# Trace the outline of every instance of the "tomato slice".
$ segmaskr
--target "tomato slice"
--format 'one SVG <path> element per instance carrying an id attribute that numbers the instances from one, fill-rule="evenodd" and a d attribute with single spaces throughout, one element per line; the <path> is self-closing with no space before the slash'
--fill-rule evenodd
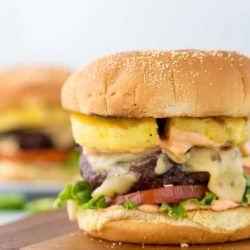
<path id="1" fill-rule="evenodd" d="M 248 166 L 243 166 L 244 172 L 250 175 L 250 167 Z"/>
<path id="2" fill-rule="evenodd" d="M 125 195 L 119 195 L 112 199 L 110 203 L 112 205 L 116 204 L 120 205 L 124 204 L 125 200 L 129 199 L 137 203 L 138 204 L 153 204 L 170 203 L 168 204 L 178 203 L 184 200 L 191 199 L 202 199 L 205 195 L 206 191 L 208 191 L 207 187 L 204 185 L 181 185 L 177 186 L 172 186 L 161 188 L 147 190 L 143 191 L 139 191 Z"/>
<path id="3" fill-rule="evenodd" d="M 33 150 L 21 151 L 11 154 L 1 154 L 0 157 L 1 160 L 23 161 L 33 161 L 31 162 L 37 161 L 42 162 L 46 161 L 53 162 L 62 162 L 66 160 L 68 155 L 68 151 L 56 150 L 51 149 L 49 150 Z"/>

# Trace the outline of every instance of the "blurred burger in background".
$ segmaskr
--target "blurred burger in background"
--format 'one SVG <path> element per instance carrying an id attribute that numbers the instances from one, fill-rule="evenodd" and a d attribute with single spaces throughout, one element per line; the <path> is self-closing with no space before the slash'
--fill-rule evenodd
<path id="1" fill-rule="evenodd" d="M 51 67 L 20 67 L 0 71 L 0 165 L 0 181 L 21 181 L 44 182 L 53 181 L 63 182 L 72 179 L 72 170 L 75 166 L 79 155 L 73 149 L 73 142 L 70 130 L 69 120 L 66 112 L 61 109 L 60 104 L 60 93 L 62 85 L 71 73 L 66 69 Z"/>

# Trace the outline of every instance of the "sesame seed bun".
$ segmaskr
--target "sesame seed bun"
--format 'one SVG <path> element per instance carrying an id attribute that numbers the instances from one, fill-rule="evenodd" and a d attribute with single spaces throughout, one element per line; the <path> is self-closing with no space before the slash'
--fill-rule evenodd
<path id="1" fill-rule="evenodd" d="M 62 101 L 63 107 L 69 110 L 90 115 L 133 117 L 156 117 L 154 118 L 181 116 L 197 117 L 220 116 L 245 117 L 250 115 L 250 58 L 234 52 L 216 51 L 183 50 L 181 51 L 143 51 L 122 53 L 104 57 L 90 64 L 74 73 L 67 81 L 62 90 Z"/>
<path id="2" fill-rule="evenodd" d="M 79 209 L 72 201 L 68 203 L 68 210 L 69 218 L 78 222 L 79 228 L 85 231 L 92 236 L 108 240 L 115 241 L 135 243 L 164 244 L 178 244 L 185 243 L 198 244 L 215 243 L 240 240 L 245 239 L 250 237 L 250 207 L 242 207 L 220 212 L 215 212 L 208 210 L 199 210 L 187 212 L 186 216 L 182 218 L 177 218 L 171 217 L 166 213 L 152 213 L 141 211 L 137 209 L 126 210 L 119 206 L 115 206 L 105 209 Z"/>
<path id="3" fill-rule="evenodd" d="M 70 71 L 62 68 L 52 67 L 17 67 L 15 68 L 4 69 L 0 70 L 0 111 L 3 111 L 11 107 L 29 103 L 37 103 L 47 105 L 53 105 L 60 106 L 60 94 L 61 88 L 63 84 L 70 74 Z"/>

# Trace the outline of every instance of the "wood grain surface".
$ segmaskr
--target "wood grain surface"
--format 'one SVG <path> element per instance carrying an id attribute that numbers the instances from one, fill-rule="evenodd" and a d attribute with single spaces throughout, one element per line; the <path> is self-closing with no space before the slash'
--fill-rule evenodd
<path id="1" fill-rule="evenodd" d="M 109 242 L 93 238 L 88 236 L 82 232 L 79 231 L 76 224 L 68 221 L 65 210 L 59 210 L 57 211 L 51 212 L 21 220 L 15 223 L 0 227 L 0 250 L 11 249 L 34 250 L 52 250 L 56 249 L 65 250 L 99 250 L 112 249 L 123 250 L 127 249 L 132 250 L 138 249 L 159 250 L 169 250 L 184 249 L 193 250 L 191 249 L 200 250 L 250 250 L 250 240 L 231 243 L 211 245 L 198 246 L 189 246 L 189 248 L 182 248 L 179 246 L 161 246 L 143 245 L 139 244 L 137 245 L 121 243 Z"/>
<path id="2" fill-rule="evenodd" d="M 76 224 L 68 221 L 66 212 L 63 208 L 62 210 L 55 211 L 43 214 L 30 217 L 11 224 L 0 227 L 0 249 L 16 249 L 46 240 L 55 237 L 71 232 L 77 229 Z"/>
<path id="3" fill-rule="evenodd" d="M 179 249 L 196 250 L 239 250 L 237 249 L 246 250 L 250 250 L 250 241 L 248 242 L 244 241 L 240 242 L 224 244 L 213 245 L 195 246 L 190 246 L 187 248 L 182 248 L 179 246 L 157 246 L 136 244 L 130 244 L 109 242 L 92 238 L 86 235 L 82 232 L 77 231 L 72 233 L 68 234 L 49 240 L 36 244 L 23 248 L 21 250 L 39 250 L 43 249 L 50 250 L 59 250 L 57 249 L 64 250 L 103 250 L 135 250 L 139 249 L 144 250 L 144 249 L 149 250 L 175 250 Z"/>

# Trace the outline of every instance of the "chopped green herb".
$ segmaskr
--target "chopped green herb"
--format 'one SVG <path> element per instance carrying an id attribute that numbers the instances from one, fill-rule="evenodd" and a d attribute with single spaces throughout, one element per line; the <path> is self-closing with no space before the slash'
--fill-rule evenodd
<path id="1" fill-rule="evenodd" d="M 107 203 L 105 197 L 106 196 L 101 196 L 97 198 L 94 198 L 90 199 L 87 203 L 83 204 L 82 208 L 83 206 L 83 208 L 92 209 L 104 208 L 107 207 Z"/>
<path id="2" fill-rule="evenodd" d="M 160 208 L 161 213 L 162 212 L 164 212 L 168 211 L 168 213 L 170 216 L 177 217 L 181 217 L 185 215 L 186 211 L 184 204 L 181 202 L 177 205 L 170 205 L 166 203 L 163 203 Z"/>
<path id="3" fill-rule="evenodd" d="M 186 200 L 184 203 L 186 204 L 184 205 L 189 204 L 194 204 L 198 206 L 209 205 L 216 199 L 216 195 L 210 192 L 206 192 L 206 194 L 204 198 L 200 200 L 196 199 L 192 199 Z"/>
<path id="4" fill-rule="evenodd" d="M 206 192 L 206 194 L 204 198 L 203 199 L 199 201 L 199 205 L 209 205 L 216 199 L 216 195 L 210 192 Z"/>
<path id="5" fill-rule="evenodd" d="M 139 205 L 139 204 L 127 198 L 126 198 L 124 203 L 123 206 L 124 208 L 128 210 L 129 209 L 133 209 L 138 207 Z"/>
<path id="6" fill-rule="evenodd" d="M 186 211 L 185 206 L 189 204 L 194 204 L 198 206 L 209 205 L 213 202 L 212 201 L 216 199 L 216 195 L 210 192 L 206 192 L 206 194 L 204 198 L 200 200 L 196 199 L 191 199 L 178 203 L 180 204 L 174 205 L 170 205 L 166 203 L 162 204 L 160 208 L 160 211 L 168 211 L 170 216 L 181 217 L 185 215 Z"/>

